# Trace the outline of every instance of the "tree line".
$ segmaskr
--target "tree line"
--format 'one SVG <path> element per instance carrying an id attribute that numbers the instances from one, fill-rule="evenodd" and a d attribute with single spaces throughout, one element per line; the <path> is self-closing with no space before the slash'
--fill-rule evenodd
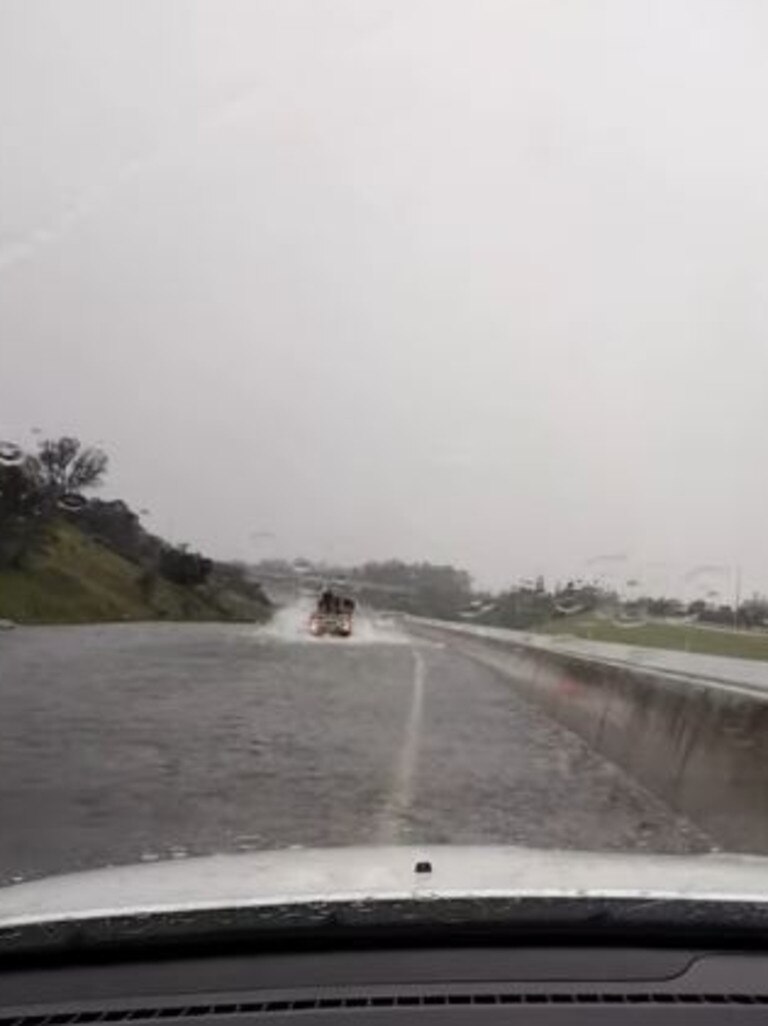
<path id="1" fill-rule="evenodd" d="M 578 615 L 601 615 L 630 622 L 646 619 L 680 620 L 691 619 L 715 625 L 750 628 L 768 626 L 768 599 L 756 595 L 736 605 L 708 602 L 702 599 L 686 602 L 677 599 L 647 595 L 629 600 L 595 583 L 573 580 L 547 588 L 543 577 L 524 580 L 518 585 L 497 592 L 474 590 L 469 572 L 450 565 L 436 565 L 428 562 L 410 563 L 394 559 L 348 567 L 299 559 L 294 560 L 268 559 L 251 568 L 254 575 L 308 578 L 316 586 L 320 580 L 334 581 L 349 588 L 370 606 L 417 615 L 461 619 L 482 624 L 525 630 Z"/>
<path id="2" fill-rule="evenodd" d="M 583 614 L 601 614 L 628 621 L 646 619 L 674 621 L 693 620 L 703 623 L 728 627 L 752 628 L 768 626 L 768 599 L 757 594 L 737 604 L 707 602 L 704 598 L 685 602 L 675 598 L 646 595 L 630 599 L 622 598 L 617 592 L 594 584 L 572 582 L 548 591 L 542 578 L 535 583 L 523 584 L 494 595 L 489 593 L 475 599 L 476 616 L 471 609 L 468 615 L 489 624 L 522 629 L 534 628 L 546 622 Z"/>
<path id="3" fill-rule="evenodd" d="M 348 589 L 369 606 L 417 615 L 451 618 L 457 616 L 472 599 L 472 577 L 467 571 L 445 564 L 433 564 L 429 562 L 409 563 L 395 559 L 369 562 L 353 567 L 311 562 L 304 559 L 289 561 L 278 559 L 266 559 L 250 568 L 255 577 L 285 576 L 310 579 L 317 588 L 321 581 L 336 582 L 341 591 Z"/>

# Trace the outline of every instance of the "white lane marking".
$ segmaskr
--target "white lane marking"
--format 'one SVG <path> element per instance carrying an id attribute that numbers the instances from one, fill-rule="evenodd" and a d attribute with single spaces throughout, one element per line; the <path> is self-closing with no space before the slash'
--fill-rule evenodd
<path id="1" fill-rule="evenodd" d="M 395 843 L 398 839 L 404 815 L 411 804 L 413 783 L 417 763 L 423 716 L 426 668 L 422 653 L 415 647 L 412 651 L 414 662 L 413 682 L 411 703 L 404 733 L 403 741 L 393 775 L 391 790 L 386 804 L 379 817 L 377 839 L 380 844 Z"/>

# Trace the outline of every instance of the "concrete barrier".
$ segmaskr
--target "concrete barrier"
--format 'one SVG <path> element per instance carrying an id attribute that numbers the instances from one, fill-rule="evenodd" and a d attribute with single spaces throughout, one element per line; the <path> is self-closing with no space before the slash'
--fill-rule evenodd
<path id="1" fill-rule="evenodd" d="M 499 635 L 480 637 L 469 628 L 413 619 L 407 625 L 415 633 L 448 643 L 459 651 L 503 673 L 519 693 L 542 708 L 551 717 L 580 735 L 587 743 L 706 831 L 717 845 L 731 851 L 768 853 L 768 694 L 740 686 L 686 677 L 538 648 Z"/>

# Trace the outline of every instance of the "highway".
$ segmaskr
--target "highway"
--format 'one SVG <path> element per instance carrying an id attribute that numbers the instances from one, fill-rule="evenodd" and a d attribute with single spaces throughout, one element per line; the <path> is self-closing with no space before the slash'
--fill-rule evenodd
<path id="1" fill-rule="evenodd" d="M 70 870 L 225 851 L 375 843 L 506 843 L 530 846 L 628 851 L 689 852 L 707 850 L 712 841 L 516 693 L 515 681 L 440 644 L 407 636 L 389 625 L 363 620 L 352 640 L 309 639 L 299 614 L 288 612 L 272 626 L 173 624 L 21 628 L 0 634 L 0 883 Z"/>

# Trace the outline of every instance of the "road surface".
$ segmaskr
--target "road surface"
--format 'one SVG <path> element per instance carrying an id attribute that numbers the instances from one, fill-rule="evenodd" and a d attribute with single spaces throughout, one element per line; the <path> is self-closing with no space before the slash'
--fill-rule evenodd
<path id="1" fill-rule="evenodd" d="M 239 625 L 134 625 L 20 628 L 0 636 L 0 882 L 81 868 L 207 853 L 282 847 L 379 843 L 510 843 L 534 846 L 679 852 L 706 849 L 707 839 L 515 693 L 514 682 L 443 647 L 365 623 L 354 640 L 308 639 L 294 623 L 265 629 Z"/>

